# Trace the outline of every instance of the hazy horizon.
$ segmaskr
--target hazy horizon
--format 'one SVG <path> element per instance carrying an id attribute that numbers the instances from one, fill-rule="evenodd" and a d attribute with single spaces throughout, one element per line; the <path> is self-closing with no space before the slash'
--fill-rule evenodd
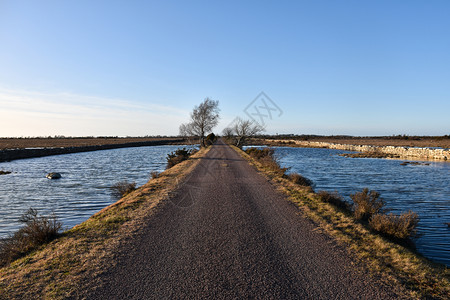
<path id="1" fill-rule="evenodd" d="M 106 1 L 0 1 L 0 137 L 55 136 L 134 136 L 177 135 L 179 125 L 188 121 L 191 109 L 208 97 L 220 101 L 221 120 L 214 132 L 219 133 L 237 117 L 252 118 L 266 126 L 267 134 L 291 134 L 377 136 L 407 135 L 430 136 L 449 135 L 450 85 L 450 17 L 450 2 L 388 1 L 367 2 L 353 1 L 323 1 L 249 2 L 166 1 L 162 2 L 134 1 L 125 3 Z M 263 91 L 265 99 L 258 98 Z"/>

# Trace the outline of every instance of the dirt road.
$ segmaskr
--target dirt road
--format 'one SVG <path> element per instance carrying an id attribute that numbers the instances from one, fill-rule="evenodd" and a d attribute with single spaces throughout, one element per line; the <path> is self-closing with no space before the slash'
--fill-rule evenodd
<path id="1" fill-rule="evenodd" d="M 195 169 L 185 183 L 165 206 L 155 215 L 149 218 L 147 226 L 134 238 L 124 245 L 116 257 L 117 264 L 102 275 L 100 284 L 81 292 L 81 296 L 91 299 L 314 299 L 391 299 L 399 297 L 392 289 L 361 271 L 351 256 L 330 239 L 316 230 L 314 225 L 300 214 L 299 210 L 283 198 L 281 194 L 232 149 L 219 141 Z"/>

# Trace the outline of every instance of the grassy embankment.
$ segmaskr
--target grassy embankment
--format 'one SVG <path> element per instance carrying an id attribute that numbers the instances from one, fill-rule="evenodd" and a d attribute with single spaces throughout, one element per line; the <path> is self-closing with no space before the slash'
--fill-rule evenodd
<path id="1" fill-rule="evenodd" d="M 302 186 L 293 182 L 291 178 L 283 176 L 285 170 L 279 168 L 276 163 L 258 160 L 238 148 L 234 147 L 237 152 L 254 166 L 269 179 L 275 187 L 288 196 L 289 200 L 296 204 L 302 212 L 316 223 L 321 230 L 334 238 L 339 243 L 347 248 L 351 254 L 357 257 L 373 275 L 379 277 L 387 283 L 402 286 L 407 290 L 408 297 L 415 298 L 438 299 L 450 299 L 450 273 L 447 267 L 433 263 L 417 254 L 412 250 L 374 232 L 361 222 L 357 221 L 347 210 L 332 204 L 322 201 L 320 194 L 316 193 L 308 186 Z"/>
<path id="2" fill-rule="evenodd" d="M 141 187 L 130 193 L 115 203 L 103 209 L 84 222 L 65 232 L 58 238 L 26 256 L 15 261 L 8 266 L 0 269 L 0 299 L 61 299 L 70 296 L 76 297 L 78 291 L 87 283 L 92 283 L 105 268 L 114 264 L 113 256 L 116 248 L 144 225 L 145 218 L 153 214 L 163 205 L 170 203 L 166 201 L 170 194 L 192 170 L 198 162 L 198 158 L 206 154 L 209 149 L 202 149 L 187 160 L 180 163 L 160 174 Z"/>

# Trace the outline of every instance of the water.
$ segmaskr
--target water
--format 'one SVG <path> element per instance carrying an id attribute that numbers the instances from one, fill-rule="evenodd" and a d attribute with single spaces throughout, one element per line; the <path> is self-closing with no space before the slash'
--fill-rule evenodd
<path id="1" fill-rule="evenodd" d="M 350 201 L 350 194 L 361 191 L 365 187 L 378 191 L 393 213 L 399 214 L 406 211 L 411 210 L 417 213 L 420 219 L 418 227 L 419 237 L 414 239 L 418 252 L 433 260 L 450 266 L 450 229 L 445 223 L 450 222 L 450 162 L 424 162 L 430 165 L 400 165 L 404 160 L 378 159 L 367 158 L 363 159 L 342 157 L 337 154 L 351 152 L 331 149 L 276 147 L 275 151 L 283 167 L 291 167 L 290 171 L 295 171 L 312 180 L 315 184 L 315 190 L 337 191 Z"/>
<path id="2" fill-rule="evenodd" d="M 86 220 L 93 214 L 118 199 L 111 196 L 111 186 L 118 181 L 136 182 L 138 187 L 144 184 L 149 180 L 151 171 L 164 171 L 166 164 L 166 158 L 167 154 L 181 147 L 179 146 L 168 145 L 160 146 L 125 148 L 51 156 L 39 158 L 26 159 L 0 163 L 0 170 L 13 171 L 7 175 L 0 175 L 0 237 L 5 237 L 18 229 L 21 225 L 18 221 L 19 217 L 30 207 L 37 209 L 39 213 L 46 214 L 55 213 L 62 222 L 65 229 L 70 228 Z M 60 172 L 63 178 L 55 180 L 50 180 L 45 177 L 50 172 Z"/>
<path id="3" fill-rule="evenodd" d="M 61 155 L 29 159 L 0 163 L 0 170 L 14 172 L 7 175 L 0 175 L 0 237 L 4 237 L 18 229 L 21 225 L 16 221 L 28 208 L 32 207 L 45 214 L 54 211 L 63 223 L 65 228 L 69 228 L 83 221 L 106 206 L 116 201 L 111 195 L 110 187 L 116 182 L 126 180 L 130 182 L 135 181 L 139 187 L 147 182 L 151 171 L 164 171 L 166 163 L 166 155 L 181 146 L 153 146 L 149 147 L 126 148 Z M 420 237 L 415 239 L 418 251 L 427 257 L 450 266 L 450 228 L 443 223 L 450 222 L 450 162 L 429 162 L 431 165 L 400 165 L 401 160 L 345 158 L 337 155 L 348 151 L 327 149 L 276 147 L 276 153 L 280 158 L 282 165 L 313 180 L 317 190 L 337 191 L 348 199 L 350 194 L 360 191 L 365 187 L 378 191 L 394 214 L 412 210 L 420 215 L 419 231 Z M 64 178 L 57 180 L 48 180 L 45 175 L 51 172 L 60 172 Z"/>

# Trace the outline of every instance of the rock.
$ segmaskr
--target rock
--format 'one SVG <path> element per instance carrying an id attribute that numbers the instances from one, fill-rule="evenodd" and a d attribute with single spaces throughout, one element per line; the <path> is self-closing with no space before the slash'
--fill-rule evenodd
<path id="1" fill-rule="evenodd" d="M 45 176 L 49 179 L 60 179 L 62 177 L 60 173 L 53 172 L 48 174 Z"/>
<path id="2" fill-rule="evenodd" d="M 11 173 L 11 171 L 6 171 L 0 170 L 0 175 L 6 175 Z"/>

